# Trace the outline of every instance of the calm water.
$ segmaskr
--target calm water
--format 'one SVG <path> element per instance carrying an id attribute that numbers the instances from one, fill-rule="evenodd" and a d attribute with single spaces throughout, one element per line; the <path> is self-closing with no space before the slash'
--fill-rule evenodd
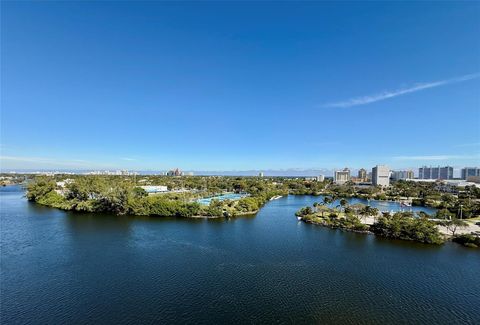
<path id="1" fill-rule="evenodd" d="M 336 231 L 297 222 L 294 213 L 299 207 L 311 204 L 319 198 L 305 196 L 287 197 L 269 202 L 256 216 L 231 220 L 203 220 L 136 218 L 68 213 L 27 203 L 18 188 L 3 188 L 1 192 L 1 324 L 22 323 L 52 324 L 69 323 L 209 323 L 313 323 L 480 323 L 480 252 L 453 244 L 440 247 L 380 239 L 373 236 Z"/>
<path id="2" fill-rule="evenodd" d="M 436 213 L 436 209 L 428 207 L 416 206 L 409 207 L 403 206 L 400 203 L 392 201 L 384 201 L 370 200 L 359 198 L 348 198 L 347 200 L 350 205 L 356 204 L 360 203 L 365 205 L 369 205 L 377 209 L 382 212 L 410 211 L 416 213 L 422 211 L 432 216 Z M 323 196 L 319 196 L 315 197 L 309 197 L 307 205 L 309 201 L 311 206 L 315 202 L 319 203 L 323 203 Z M 336 207 L 340 205 L 340 199 L 336 200 L 327 206 L 331 207 Z"/>

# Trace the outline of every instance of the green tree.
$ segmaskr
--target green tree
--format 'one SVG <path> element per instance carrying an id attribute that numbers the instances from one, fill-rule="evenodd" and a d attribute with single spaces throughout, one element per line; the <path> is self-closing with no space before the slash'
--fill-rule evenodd
<path id="1" fill-rule="evenodd" d="M 297 217 L 302 217 L 313 214 L 313 211 L 311 207 L 307 206 L 308 207 L 304 207 L 297 211 L 295 214 Z"/>
<path id="2" fill-rule="evenodd" d="M 341 207 L 345 210 L 345 209 L 348 205 L 348 200 L 344 198 L 340 199 L 340 203 L 339 201 Z"/>
<path id="3" fill-rule="evenodd" d="M 334 202 L 334 197 L 332 196 L 325 196 L 323 199 L 323 205 L 328 205 Z"/>
<path id="4" fill-rule="evenodd" d="M 445 221 L 442 224 L 446 227 L 447 231 L 451 232 L 452 236 L 455 236 L 457 230 L 468 226 L 468 223 L 460 219 L 456 218 L 452 218 L 451 220 Z"/>
<path id="5" fill-rule="evenodd" d="M 377 208 L 371 207 L 370 205 L 366 205 L 360 212 L 360 213 L 364 218 L 364 219 L 366 223 L 366 218 L 370 216 L 374 216 L 374 224 L 375 222 L 375 217 L 378 215 L 379 211 Z"/>
<path id="6" fill-rule="evenodd" d="M 28 200 L 33 201 L 40 199 L 55 189 L 56 185 L 55 181 L 51 179 L 45 177 L 41 177 L 30 183 L 27 187 L 27 192 L 26 196 Z"/>
<path id="7" fill-rule="evenodd" d="M 453 218 L 454 216 L 455 215 L 448 210 L 449 209 L 443 208 L 445 209 L 438 210 L 435 215 L 437 219 L 442 219 L 449 220 Z"/>

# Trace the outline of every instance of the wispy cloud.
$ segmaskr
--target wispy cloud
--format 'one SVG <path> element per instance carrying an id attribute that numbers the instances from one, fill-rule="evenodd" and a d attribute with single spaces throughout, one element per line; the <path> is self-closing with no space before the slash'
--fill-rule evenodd
<path id="1" fill-rule="evenodd" d="M 134 158 L 124 157 L 122 158 L 121 159 L 121 160 L 130 161 L 136 161 L 138 160 Z"/>
<path id="2" fill-rule="evenodd" d="M 480 154 L 476 154 L 478 155 L 436 155 L 414 156 L 396 156 L 392 158 L 395 160 L 400 160 L 421 161 L 440 161 L 455 160 L 459 160 L 480 159 Z"/>
<path id="3" fill-rule="evenodd" d="M 366 96 L 358 97 L 342 101 L 330 103 L 325 104 L 324 107 L 333 107 L 342 108 L 355 106 L 368 104 L 411 93 L 427 89 L 441 86 L 465 81 L 473 79 L 480 77 L 480 72 L 475 74 L 470 74 L 455 78 L 431 82 L 425 83 L 417 83 L 410 87 L 406 88 L 401 88 L 396 90 L 390 91 L 385 91 L 377 94 Z"/>

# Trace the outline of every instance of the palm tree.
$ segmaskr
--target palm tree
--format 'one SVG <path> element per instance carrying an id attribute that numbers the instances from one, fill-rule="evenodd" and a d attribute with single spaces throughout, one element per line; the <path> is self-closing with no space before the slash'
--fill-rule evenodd
<path id="1" fill-rule="evenodd" d="M 366 217 L 370 216 L 374 216 L 374 224 L 376 222 L 376 218 L 375 217 L 378 215 L 379 211 L 377 208 L 374 208 L 369 205 L 366 205 L 362 210 L 360 214 L 365 217 L 364 218 L 364 219 L 366 223 Z"/>
<path id="2" fill-rule="evenodd" d="M 322 219 L 324 216 L 324 212 L 326 211 L 330 211 L 331 209 L 324 205 L 319 205 L 318 207 L 320 210 L 322 215 Z"/>
<path id="3" fill-rule="evenodd" d="M 365 205 L 360 203 L 356 203 L 350 206 L 350 208 L 354 210 L 352 211 L 355 211 L 355 215 L 358 217 L 360 214 L 361 216 L 361 211 L 364 209 Z"/>
<path id="4" fill-rule="evenodd" d="M 376 223 L 376 217 L 378 216 L 379 212 L 378 208 L 371 208 L 371 212 L 374 218 L 374 223 Z"/>
<path id="5" fill-rule="evenodd" d="M 339 203 L 340 203 L 340 205 L 342 208 L 346 208 L 344 207 L 348 206 L 348 201 L 344 198 L 342 198 Z"/>
<path id="6" fill-rule="evenodd" d="M 364 223 L 366 223 L 366 216 L 367 218 L 369 211 L 368 213 L 369 209 L 368 211 L 369 206 L 365 206 L 364 208 L 360 210 L 360 214 L 364 219 Z"/>
<path id="7" fill-rule="evenodd" d="M 323 199 L 323 205 L 327 205 L 332 203 L 334 200 L 332 196 L 325 196 Z"/>

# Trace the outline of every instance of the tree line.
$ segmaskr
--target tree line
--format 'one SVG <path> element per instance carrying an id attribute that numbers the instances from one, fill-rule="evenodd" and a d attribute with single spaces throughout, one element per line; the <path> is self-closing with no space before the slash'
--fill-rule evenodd
<path id="1" fill-rule="evenodd" d="M 205 216 L 210 217 L 233 216 L 256 212 L 269 198 L 284 193 L 260 180 L 238 180 L 232 179 L 222 182 L 215 178 L 208 180 L 207 187 L 202 189 L 202 182 L 190 182 L 183 180 L 182 185 L 171 181 L 170 186 L 196 191 L 150 195 L 129 177 L 117 176 L 89 176 L 76 176 L 63 187 L 58 187 L 55 178 L 47 177 L 38 177 L 28 184 L 26 196 L 28 200 L 44 205 L 71 211 L 96 212 L 104 212 L 119 215 L 146 215 L 168 217 L 182 217 Z M 230 189 L 239 192 L 249 193 L 249 196 L 236 200 L 227 200 L 221 201 L 213 199 L 208 206 L 199 204 L 196 200 L 202 197 L 220 193 Z"/>
<path id="2" fill-rule="evenodd" d="M 469 235 L 457 235 L 456 231 L 461 228 L 467 226 L 466 222 L 455 217 L 438 221 L 431 219 L 431 216 L 424 212 L 419 212 L 416 217 L 413 212 L 400 211 L 395 213 L 384 212 L 380 213 L 379 210 L 368 205 L 358 204 L 349 205 L 345 199 L 341 199 L 336 207 L 329 207 L 329 205 L 335 201 L 335 197 L 331 196 L 325 196 L 322 202 L 317 202 L 310 206 L 303 207 L 296 212 L 296 216 L 301 220 L 308 223 L 313 223 L 332 228 L 337 228 L 360 232 L 370 232 L 376 235 L 388 238 L 416 241 L 431 244 L 441 244 L 446 241 L 446 237 L 440 233 L 438 226 L 445 226 L 452 236 L 452 240 L 466 246 L 473 247 L 480 247 L 480 236 L 471 234 Z M 373 217 L 373 224 L 367 224 L 365 218 Z"/>

